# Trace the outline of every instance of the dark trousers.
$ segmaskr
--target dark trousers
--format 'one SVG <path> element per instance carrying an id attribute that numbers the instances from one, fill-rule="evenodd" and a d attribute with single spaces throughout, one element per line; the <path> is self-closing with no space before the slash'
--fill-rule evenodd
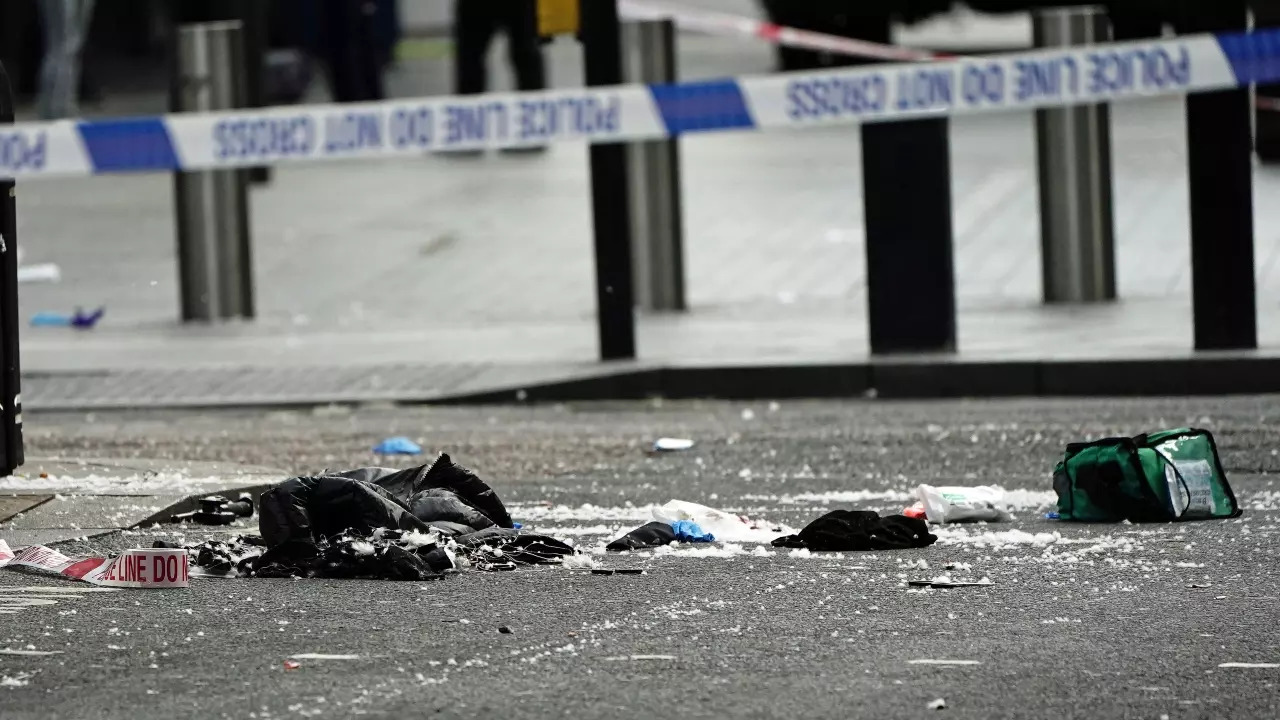
<path id="1" fill-rule="evenodd" d="M 500 30 L 507 34 L 510 61 L 513 67 L 519 90 L 538 90 L 546 88 L 546 72 L 540 37 L 538 33 L 535 0 L 456 0 L 455 5 L 454 32 L 455 52 L 455 89 L 458 94 L 476 94 L 485 92 L 487 85 L 487 54 L 493 38 Z"/>
<path id="2" fill-rule="evenodd" d="M 383 64 L 377 38 L 375 3 L 358 0 L 319 0 L 320 20 L 321 58 L 326 68 L 334 100 L 340 103 L 383 100 L 385 96 L 382 74 Z"/>

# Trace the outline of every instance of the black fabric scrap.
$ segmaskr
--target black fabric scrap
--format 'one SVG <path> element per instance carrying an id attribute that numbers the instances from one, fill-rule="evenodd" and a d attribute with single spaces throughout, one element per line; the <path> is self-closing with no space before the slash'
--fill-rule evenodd
<path id="1" fill-rule="evenodd" d="M 876 512 L 864 511 L 835 510 L 813 521 L 796 535 L 775 539 L 771 544 L 776 547 L 802 548 L 814 551 L 856 551 L 901 549 L 926 547 L 936 542 L 937 537 L 929 532 L 926 521 L 899 515 L 880 517 Z"/>
<path id="2" fill-rule="evenodd" d="M 655 521 L 642 526 L 617 539 L 606 546 L 606 550 L 618 552 L 663 546 L 668 545 L 676 540 L 676 534 L 670 524 Z"/>
<path id="3" fill-rule="evenodd" d="M 499 564 L 508 561 L 518 565 L 554 564 L 560 562 L 564 557 L 574 555 L 577 550 L 562 541 L 543 535 L 503 528 L 492 528 L 455 538 L 462 554 L 478 564 L 484 563 Z"/>
<path id="4" fill-rule="evenodd" d="M 382 579 L 396 581 L 415 581 L 441 579 L 447 570 L 453 569 L 453 562 L 435 545 L 421 547 L 416 551 L 402 547 L 392 540 L 363 537 L 355 534 L 345 534 L 328 542 L 320 555 L 317 572 L 324 577 L 342 579 L 351 578 Z"/>

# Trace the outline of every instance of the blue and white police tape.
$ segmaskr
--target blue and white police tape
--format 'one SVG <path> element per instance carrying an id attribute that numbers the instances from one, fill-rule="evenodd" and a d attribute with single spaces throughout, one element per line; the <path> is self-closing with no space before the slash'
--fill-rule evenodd
<path id="1" fill-rule="evenodd" d="M 1188 36 L 1176 39 L 1111 44 L 993 56 L 815 72 L 801 72 L 656 86 L 642 85 L 390 101 L 366 104 L 309 106 L 90 121 L 19 124 L 0 129 L 0 177 L 32 177 L 211 169 L 312 161 L 416 155 L 428 151 L 487 149 L 569 142 L 607 143 L 666 138 L 689 133 L 808 127 L 1017 110 L 1219 90 L 1280 81 L 1280 29 L 1250 33 Z"/>

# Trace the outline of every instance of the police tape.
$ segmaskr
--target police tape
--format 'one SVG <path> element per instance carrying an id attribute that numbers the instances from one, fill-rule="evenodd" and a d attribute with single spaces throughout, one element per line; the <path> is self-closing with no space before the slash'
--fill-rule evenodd
<path id="1" fill-rule="evenodd" d="M 0 540 L 0 569 L 9 566 L 29 568 L 104 587 L 135 588 L 185 588 L 189 586 L 189 560 L 184 549 L 127 549 L 115 558 L 91 557 L 69 557 L 54 549 L 38 545 L 11 549 L 4 540 Z"/>
<path id="2" fill-rule="evenodd" d="M 898 46 L 876 43 L 788 27 L 774 23 L 730 14 L 707 11 L 646 0 L 618 0 L 619 13 L 626 18 L 634 20 L 652 20 L 671 19 L 679 29 L 714 34 L 729 35 L 760 40 L 783 46 L 891 61 L 918 61 L 945 58 L 954 56 Z"/>
<path id="3" fill-rule="evenodd" d="M 1039 50 L 1025 53 L 767 75 L 669 85 L 625 85 L 549 91 L 397 100 L 363 104 L 307 106 L 100 120 L 20 124 L 0 129 L 0 177 L 34 177 L 223 169 L 290 163 L 417 156 L 424 153 L 510 148 L 570 142 L 613 143 L 661 139 L 697 133 L 792 129 L 1012 111 L 1221 90 L 1280 81 L 1280 29 L 1250 33 L 1188 36 L 1182 38 Z"/>

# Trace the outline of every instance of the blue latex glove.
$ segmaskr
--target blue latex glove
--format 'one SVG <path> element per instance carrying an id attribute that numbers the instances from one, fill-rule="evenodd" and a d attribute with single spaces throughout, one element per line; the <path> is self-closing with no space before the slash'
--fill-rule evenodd
<path id="1" fill-rule="evenodd" d="M 671 526 L 676 536 L 676 540 L 680 542 L 697 543 L 707 543 L 716 541 L 714 536 L 710 533 L 704 531 L 695 523 L 691 521 L 682 520 L 671 524 Z"/>

